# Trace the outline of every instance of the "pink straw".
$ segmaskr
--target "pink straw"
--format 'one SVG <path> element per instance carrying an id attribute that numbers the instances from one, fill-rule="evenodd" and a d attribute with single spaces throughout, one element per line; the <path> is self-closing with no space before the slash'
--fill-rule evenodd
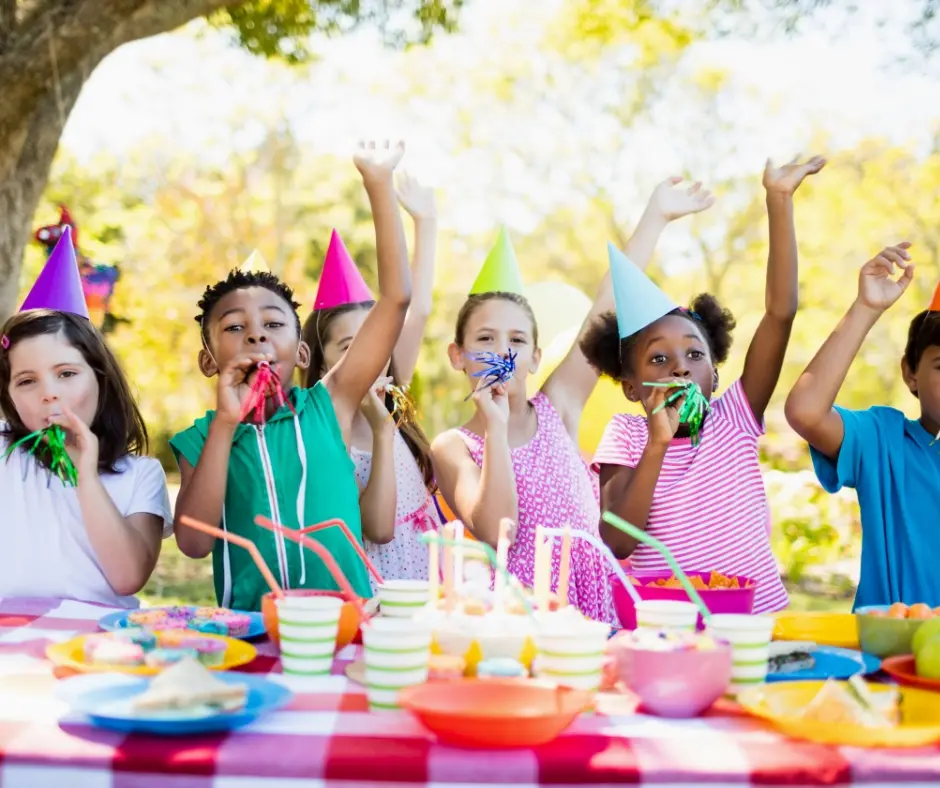
<path id="1" fill-rule="evenodd" d="M 369 571 L 373 576 L 378 584 L 384 584 L 384 579 L 368 557 L 363 547 L 350 531 L 344 521 L 337 519 L 331 519 L 320 523 L 297 530 L 296 533 L 302 535 L 310 534 L 325 529 L 329 527 L 336 526 L 340 528 Z"/>

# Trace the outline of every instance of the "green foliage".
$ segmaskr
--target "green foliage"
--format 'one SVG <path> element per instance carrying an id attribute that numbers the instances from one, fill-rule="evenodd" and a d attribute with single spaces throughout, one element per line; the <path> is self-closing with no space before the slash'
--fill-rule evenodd
<path id="1" fill-rule="evenodd" d="M 398 46 L 428 42 L 436 30 L 450 32 L 456 29 L 457 17 L 465 0 L 251 0 L 219 12 L 210 19 L 215 25 L 233 30 L 240 46 L 253 54 L 280 59 L 292 64 L 308 62 L 313 55 L 310 47 L 312 35 L 333 36 L 347 34 L 363 24 L 370 24 L 378 28 L 387 44 Z"/>

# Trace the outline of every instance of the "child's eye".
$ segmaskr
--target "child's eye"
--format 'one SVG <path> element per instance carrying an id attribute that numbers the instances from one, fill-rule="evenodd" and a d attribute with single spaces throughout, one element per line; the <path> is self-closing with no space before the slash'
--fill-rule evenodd
<path id="1" fill-rule="evenodd" d="M 664 363 L 667 361 L 667 357 L 663 354 L 655 354 L 651 359 L 651 363 L 658 364 Z"/>
<path id="2" fill-rule="evenodd" d="M 28 378 L 21 378 L 16 384 L 17 387 L 21 387 L 35 383 L 34 379 Z"/>
<path id="3" fill-rule="evenodd" d="M 69 378 L 74 377 L 77 373 L 74 371 L 68 370 L 66 370 L 60 373 L 60 377 L 65 378 Z"/>
<path id="4" fill-rule="evenodd" d="M 233 324 L 225 327 L 223 330 L 225 332 L 235 332 L 241 330 L 242 326 L 239 324 Z"/>
<path id="5" fill-rule="evenodd" d="M 484 342 L 491 341 L 492 337 L 489 335 L 483 335 L 479 336 L 477 341 L 482 342 Z"/>
<path id="6" fill-rule="evenodd" d="M 702 360 L 705 356 L 704 352 L 700 350 L 690 350 L 688 356 L 694 360 Z"/>
<path id="7" fill-rule="evenodd" d="M 515 337 L 510 340 L 514 343 L 519 344 L 525 344 L 526 342 L 525 338 L 519 337 Z"/>
<path id="8" fill-rule="evenodd" d="M 275 329 L 279 329 L 283 327 L 284 323 L 279 322 L 275 321 L 272 321 L 265 324 L 267 328 Z"/>

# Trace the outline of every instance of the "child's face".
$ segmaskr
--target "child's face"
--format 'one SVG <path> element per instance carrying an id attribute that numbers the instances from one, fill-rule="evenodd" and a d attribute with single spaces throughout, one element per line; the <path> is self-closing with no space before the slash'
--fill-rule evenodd
<path id="1" fill-rule="evenodd" d="M 323 347 L 323 364 L 324 368 L 320 373 L 324 375 L 332 369 L 343 357 L 362 326 L 369 313 L 369 309 L 363 308 L 343 313 L 335 317 L 330 323 Z M 382 374 L 387 376 L 390 365 L 390 360 Z"/>
<path id="2" fill-rule="evenodd" d="M 263 287 L 252 287 L 232 291 L 219 300 L 209 316 L 208 341 L 209 353 L 203 352 L 201 363 L 204 374 L 211 377 L 223 369 L 235 358 L 249 354 L 266 354 L 277 367 L 281 380 L 286 382 L 292 379 L 295 367 L 305 368 L 309 362 L 309 350 L 299 337 L 297 319 L 291 306 L 280 296 Z"/>
<path id="3" fill-rule="evenodd" d="M 916 370 L 911 373 L 906 361 L 902 361 L 902 372 L 905 382 L 909 389 L 920 401 L 922 416 L 926 428 L 935 434 L 940 430 L 940 345 L 930 345 L 924 351 L 920 359 Z"/>
<path id="4" fill-rule="evenodd" d="M 50 426 L 52 417 L 63 415 L 62 405 L 66 406 L 87 425 L 91 425 L 97 415 L 99 387 L 96 375 L 79 350 L 69 344 L 61 334 L 44 334 L 22 340 L 10 349 L 10 395 L 16 411 L 26 428 L 32 432 Z"/>
<path id="5" fill-rule="evenodd" d="M 506 357 L 511 349 L 516 354 L 514 375 L 508 384 L 509 393 L 525 395 L 527 375 L 537 371 L 541 356 L 541 350 L 535 346 L 532 320 L 522 307 L 508 300 L 492 299 L 481 303 L 472 313 L 466 323 L 463 348 L 451 343 L 448 352 L 453 369 L 466 372 L 473 389 L 479 384 L 480 378 L 472 377 L 474 373 L 484 371 L 488 365 L 471 359 L 474 354 L 488 352 Z"/>
<path id="6" fill-rule="evenodd" d="M 624 394 L 632 401 L 646 401 L 652 389 L 642 384 L 666 379 L 693 380 L 699 386 L 707 399 L 711 399 L 717 380 L 707 341 L 695 321 L 678 315 L 667 315 L 646 328 L 630 349 L 632 374 L 623 381 Z"/>

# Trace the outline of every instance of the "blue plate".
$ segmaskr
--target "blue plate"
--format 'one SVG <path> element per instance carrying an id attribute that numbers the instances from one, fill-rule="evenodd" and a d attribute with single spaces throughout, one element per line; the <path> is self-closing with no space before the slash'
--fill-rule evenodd
<path id="1" fill-rule="evenodd" d="M 123 674 L 85 674 L 66 679 L 60 683 L 57 694 L 73 711 L 83 715 L 96 727 L 125 732 L 147 733 L 162 736 L 180 736 L 232 730 L 246 725 L 261 717 L 285 706 L 294 696 L 289 689 L 262 676 L 239 673 L 213 673 L 214 677 L 226 683 L 248 685 L 248 693 L 245 708 L 234 712 L 208 712 L 199 716 L 181 715 L 177 712 L 142 715 L 134 714 L 129 702 L 148 687 L 149 680 Z"/>
<path id="2" fill-rule="evenodd" d="M 129 614 L 138 611 L 124 610 L 108 614 L 99 619 L 98 624 L 103 631 L 115 631 L 127 627 Z M 250 640 L 265 635 L 266 631 L 262 614 L 257 612 L 239 611 L 232 611 L 246 614 L 252 618 L 247 634 L 239 639 Z M 197 606 L 191 606 L 193 610 Z M 152 608 L 158 610 L 162 608 Z"/>
<path id="3" fill-rule="evenodd" d="M 813 668 L 781 674 L 768 674 L 766 681 L 770 683 L 783 681 L 806 680 L 846 679 L 854 675 L 865 675 L 877 672 L 881 666 L 881 661 L 872 655 L 854 650 L 828 646 L 817 646 L 813 653 L 815 664 Z"/>

